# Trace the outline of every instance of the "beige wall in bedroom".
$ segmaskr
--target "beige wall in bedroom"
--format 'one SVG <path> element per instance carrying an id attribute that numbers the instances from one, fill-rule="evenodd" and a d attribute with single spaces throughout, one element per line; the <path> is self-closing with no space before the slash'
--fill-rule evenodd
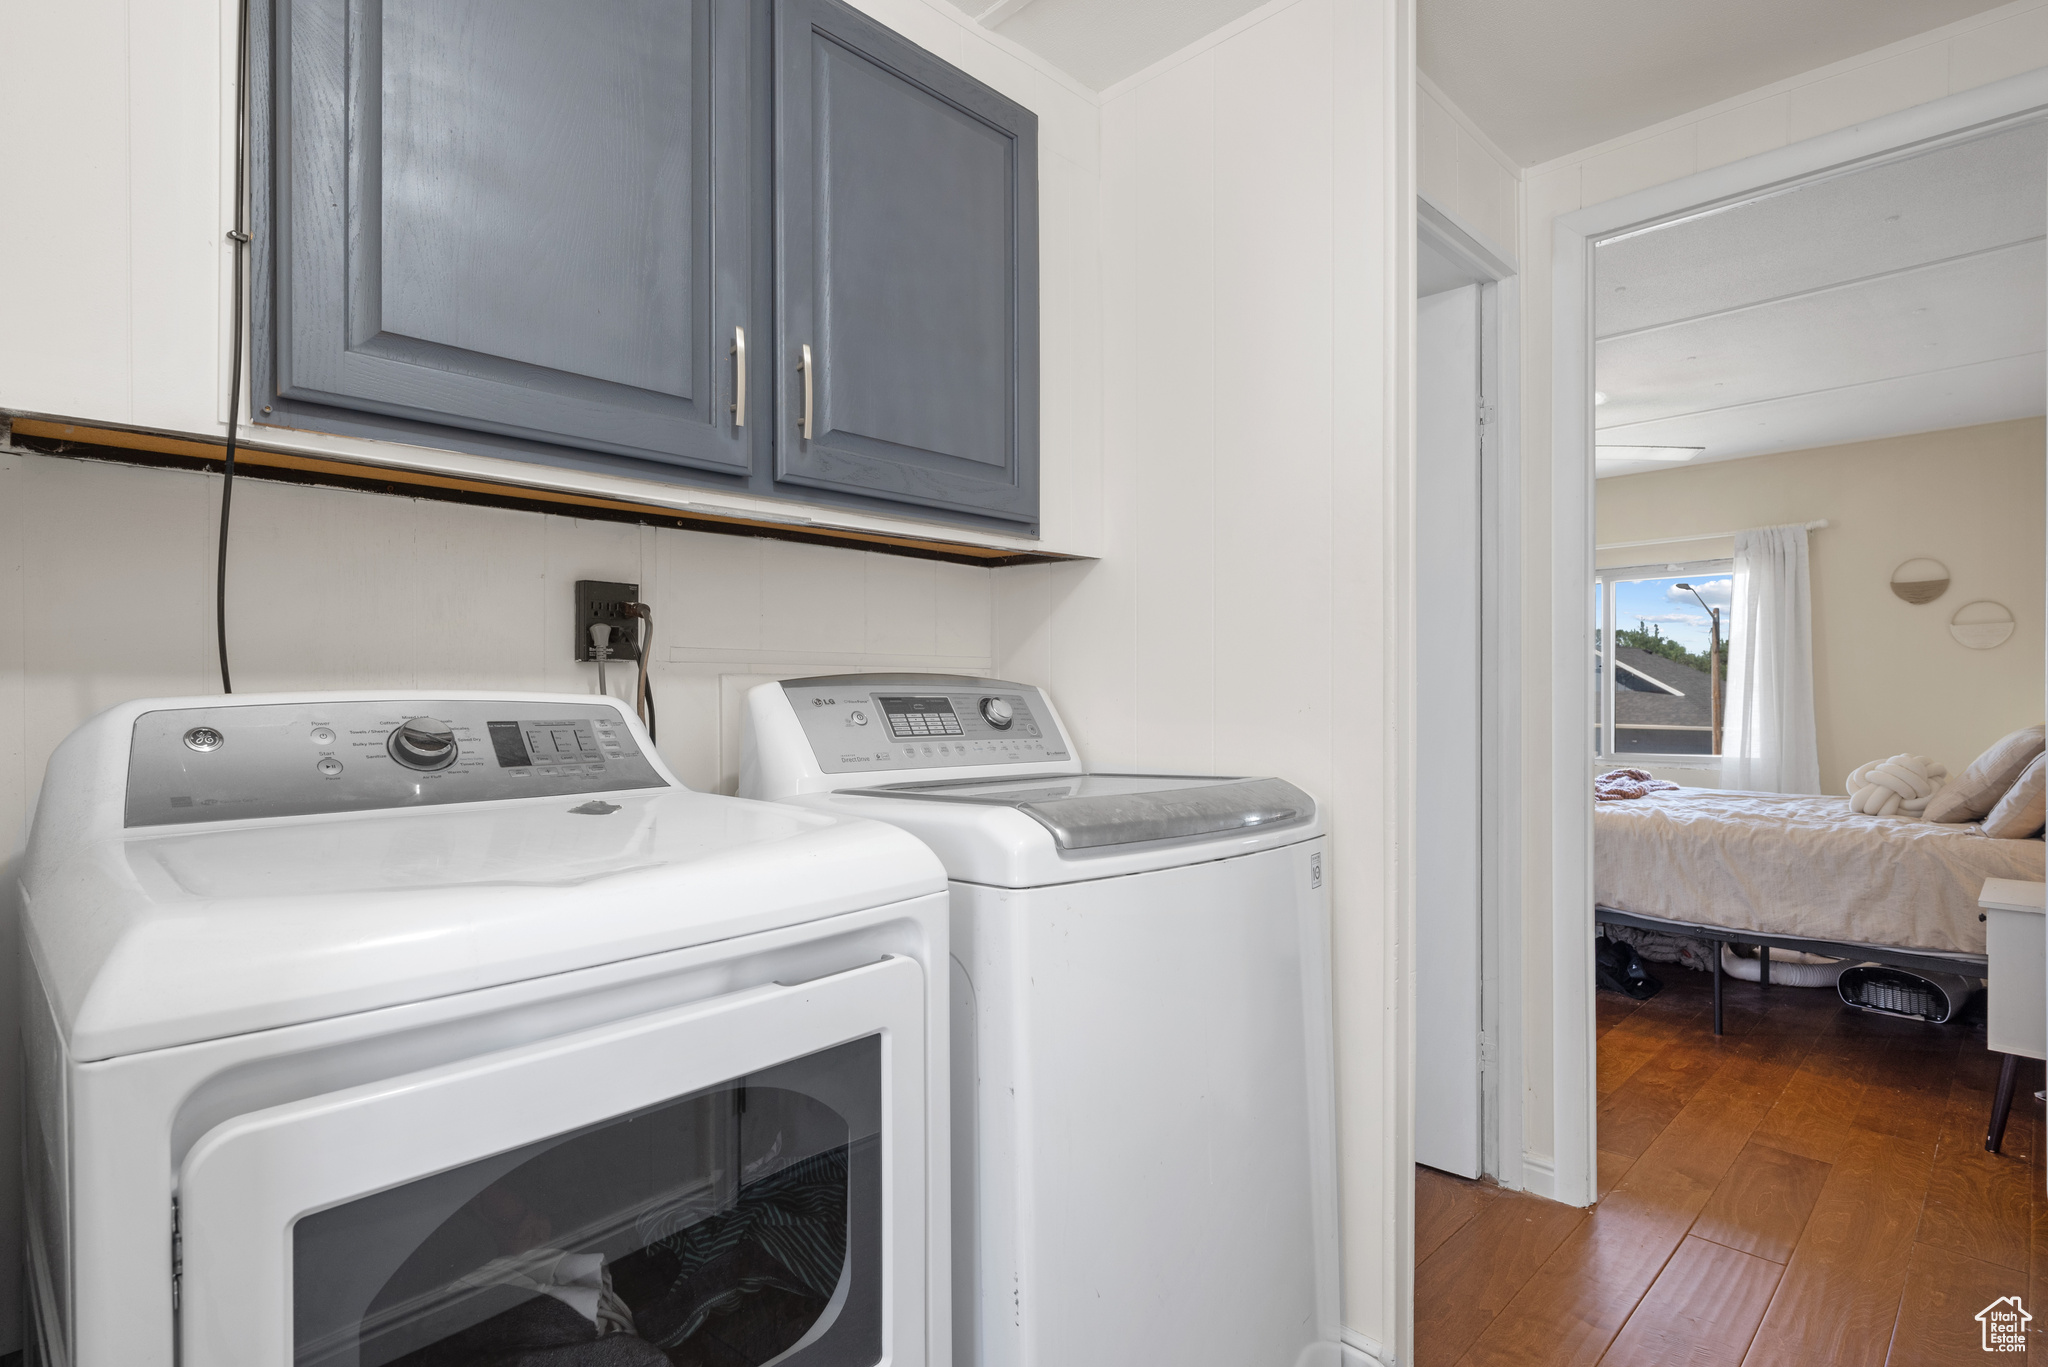
<path id="1" fill-rule="evenodd" d="M 2043 719 L 2044 424 L 2040 418 L 2023 420 L 1604 479 L 1597 482 L 1598 543 L 1626 542 L 1826 518 L 1830 526 L 1810 533 L 1816 700 L 1822 782 L 1833 793 L 1856 764 L 1902 751 L 1929 755 L 1957 771 L 2005 732 Z M 1947 622 L 1957 608 L 1975 599 L 1993 599 L 2010 608 L 2018 627 L 2009 642 L 1989 652 L 1967 649 L 1950 637 Z M 1943 597 L 1922 607 L 1906 604 L 1888 588 L 1893 568 L 1916 555 L 1935 558 L 1949 567 L 1952 585 Z M 1601 552 L 1603 566 L 1731 554 L 1732 542 Z"/>

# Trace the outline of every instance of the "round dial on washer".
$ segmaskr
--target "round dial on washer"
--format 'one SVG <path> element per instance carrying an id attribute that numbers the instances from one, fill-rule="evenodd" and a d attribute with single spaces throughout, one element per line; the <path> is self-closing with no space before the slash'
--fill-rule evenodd
<path id="1" fill-rule="evenodd" d="M 992 697 L 983 699 L 980 703 L 980 711 L 985 720 L 996 729 L 1008 729 L 1014 721 L 1014 710 L 1009 702 L 1001 698 Z"/>
<path id="2" fill-rule="evenodd" d="M 417 770 L 430 771 L 444 768 L 453 763 L 459 753 L 453 731 L 444 723 L 429 717 L 415 717 L 408 719 L 391 733 L 386 744 L 391 757 L 402 765 Z"/>

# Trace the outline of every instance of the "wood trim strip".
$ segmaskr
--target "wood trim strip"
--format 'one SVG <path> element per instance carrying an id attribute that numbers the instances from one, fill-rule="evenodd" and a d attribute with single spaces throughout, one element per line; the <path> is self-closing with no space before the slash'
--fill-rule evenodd
<path id="1" fill-rule="evenodd" d="M 450 502 L 548 512 L 569 512 L 598 520 L 624 521 L 713 533 L 836 546 L 865 551 L 995 568 L 1087 559 L 1070 554 L 1022 550 L 848 528 L 833 528 L 666 507 L 598 496 L 273 450 L 237 442 L 237 475 L 283 482 L 320 485 Z M 58 419 L 16 416 L 10 425 L 15 446 L 41 454 L 174 468 L 220 468 L 226 451 L 221 442 L 156 432 L 74 423 Z"/>

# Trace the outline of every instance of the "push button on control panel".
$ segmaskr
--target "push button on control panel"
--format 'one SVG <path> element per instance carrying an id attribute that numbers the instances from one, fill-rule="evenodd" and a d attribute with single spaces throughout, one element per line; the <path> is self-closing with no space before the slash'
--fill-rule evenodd
<path id="1" fill-rule="evenodd" d="M 339 760 L 330 756 L 321 758 L 317 765 L 318 772 L 329 778 L 337 777 L 343 772 L 344 766 Z"/>

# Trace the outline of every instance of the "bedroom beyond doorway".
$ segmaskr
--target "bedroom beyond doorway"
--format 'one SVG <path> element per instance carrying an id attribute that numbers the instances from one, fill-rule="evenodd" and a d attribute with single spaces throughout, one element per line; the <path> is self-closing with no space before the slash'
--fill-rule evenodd
<path id="1" fill-rule="evenodd" d="M 2028 117 L 1910 146 L 1594 240 L 1590 253 L 1595 723 L 1592 904 L 1600 983 L 1592 1120 L 1599 1178 L 1587 1231 L 1615 1227 L 1663 1270 L 1641 1281 L 1564 1239 L 1519 1295 L 1565 1301 L 1567 1268 L 1598 1282 L 1598 1303 L 1635 1300 L 1614 1344 L 1682 1339 L 1689 1323 L 1713 1327 L 1704 1355 L 1752 1364 L 1940 1361 L 1978 1327 L 1954 1309 L 2032 1293 L 2031 1210 L 2040 1196 L 2038 1079 L 2048 1028 L 2037 1007 L 2016 1034 L 1993 995 L 2018 981 L 1988 934 L 1994 887 L 2042 890 L 2048 773 L 2043 732 L 2048 350 L 2048 124 Z M 2038 940 L 2022 974 L 2039 994 Z M 1683 1287 L 1712 1288 L 1690 1313 Z"/>

